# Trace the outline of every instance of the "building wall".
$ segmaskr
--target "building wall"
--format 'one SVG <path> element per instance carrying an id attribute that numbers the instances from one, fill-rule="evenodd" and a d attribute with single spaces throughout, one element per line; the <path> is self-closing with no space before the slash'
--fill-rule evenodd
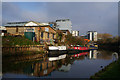
<path id="1" fill-rule="evenodd" d="M 88 33 L 90 34 L 90 40 L 93 41 L 93 39 L 92 32 Z"/>
<path id="2" fill-rule="evenodd" d="M 97 32 L 94 32 L 94 41 L 97 41 Z"/>
<path id="3" fill-rule="evenodd" d="M 17 31 L 16 33 L 17 27 L 6 27 L 7 32 L 15 35 L 17 34 L 22 35 L 24 35 L 24 31 L 25 33 L 26 29 L 33 28 L 36 36 L 37 41 L 40 41 L 40 39 L 47 40 L 53 39 L 53 33 L 55 35 L 54 38 L 56 38 L 56 31 L 52 29 L 52 28 L 48 26 L 44 27 L 38 27 L 40 26 L 36 27 L 34 27 L 30 26 L 32 27 L 28 27 L 24 26 L 26 27 L 18 27 L 18 33 Z M 41 36 L 41 32 L 43 32 L 43 39 Z M 48 32 L 49 34 L 49 39 L 48 36 Z M 48 31 L 45 30 L 48 29 Z"/>
<path id="4" fill-rule="evenodd" d="M 70 34 L 72 31 L 72 24 L 70 20 L 68 20 L 64 19 L 66 20 L 61 20 L 57 21 L 56 19 L 56 23 L 58 29 L 59 27 L 59 30 L 69 30 Z"/>
<path id="5" fill-rule="evenodd" d="M 93 35 L 92 31 L 91 31 L 87 33 L 88 35 L 88 39 L 92 41 L 93 41 L 93 38 L 92 33 Z"/>
<path id="6" fill-rule="evenodd" d="M 24 35 L 24 27 L 19 27 L 18 30 L 18 34 Z"/>
<path id="7" fill-rule="evenodd" d="M 95 31 L 90 31 L 86 34 L 88 34 L 88 39 L 92 41 L 97 41 L 97 32 Z"/>
<path id="8" fill-rule="evenodd" d="M 56 37 L 56 31 L 55 31 L 51 28 L 47 26 L 45 27 L 41 27 L 40 32 L 40 39 L 47 40 L 53 39 L 53 33 L 54 35 L 54 40 Z M 41 36 L 41 32 L 43 32 L 43 39 Z M 45 28 L 48 28 L 48 31 L 45 30 Z M 49 39 L 48 36 L 48 32 L 49 34 Z"/>
<path id="9" fill-rule="evenodd" d="M 16 27 L 6 27 L 7 33 L 16 34 Z"/>
<path id="10" fill-rule="evenodd" d="M 22 35 L 24 35 L 24 27 L 6 27 L 7 32 L 15 35 L 17 34 Z"/>
<path id="11" fill-rule="evenodd" d="M 79 36 L 79 31 L 72 31 L 72 36 Z"/>

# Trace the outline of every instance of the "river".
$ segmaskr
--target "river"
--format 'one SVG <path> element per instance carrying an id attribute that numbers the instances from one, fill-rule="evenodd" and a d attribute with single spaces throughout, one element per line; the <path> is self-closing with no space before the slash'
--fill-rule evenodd
<path id="1" fill-rule="evenodd" d="M 3 68 L 2 66 L 3 74 L 3 78 L 89 78 L 97 72 L 103 68 L 108 65 L 115 60 L 117 59 L 115 58 L 117 57 L 113 56 L 114 52 L 108 51 L 95 50 L 91 50 L 87 52 L 86 52 L 66 54 L 60 55 L 56 57 L 45 57 L 39 60 L 39 59 L 31 61 L 24 61 L 10 62 L 8 61 L 3 63 Z M 4 57 L 3 59 L 5 59 Z"/>

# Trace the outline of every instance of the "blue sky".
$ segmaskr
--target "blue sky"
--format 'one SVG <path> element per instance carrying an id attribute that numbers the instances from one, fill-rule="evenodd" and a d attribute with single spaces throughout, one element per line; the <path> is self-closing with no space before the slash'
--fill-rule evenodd
<path id="1" fill-rule="evenodd" d="M 109 33 L 115 36 L 116 35 L 118 35 L 118 3 L 116 2 L 3 2 L 2 5 L 2 25 L 6 24 L 7 22 L 18 21 L 30 21 L 30 20 L 39 22 L 43 22 L 54 21 L 57 19 L 66 19 L 66 18 L 71 20 L 72 22 L 72 29 L 75 30 L 79 30 L 80 34 L 80 35 L 84 35 L 89 30 L 94 30 L 99 32 L 100 33 Z"/>

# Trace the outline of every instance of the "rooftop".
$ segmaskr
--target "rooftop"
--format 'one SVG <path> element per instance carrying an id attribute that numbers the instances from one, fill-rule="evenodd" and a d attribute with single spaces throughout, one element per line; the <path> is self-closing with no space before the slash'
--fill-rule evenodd
<path id="1" fill-rule="evenodd" d="M 90 32 L 98 32 L 96 31 L 87 31 Z"/>
<path id="2" fill-rule="evenodd" d="M 43 23 L 31 21 L 26 21 L 28 22 L 8 22 L 5 26 L 5 27 L 16 26 L 22 26 L 20 27 L 26 26 L 24 25 L 30 22 L 34 22 L 33 23 L 38 25 L 39 26 L 45 26 L 50 24 L 46 23 Z M 33 25 L 33 24 L 32 23 L 32 25 Z"/>
<path id="3" fill-rule="evenodd" d="M 23 26 L 27 23 L 29 22 L 9 22 L 4 26 Z"/>
<path id="4" fill-rule="evenodd" d="M 70 21 L 70 19 L 58 19 L 60 20 L 56 20 L 56 22 L 63 21 Z"/>

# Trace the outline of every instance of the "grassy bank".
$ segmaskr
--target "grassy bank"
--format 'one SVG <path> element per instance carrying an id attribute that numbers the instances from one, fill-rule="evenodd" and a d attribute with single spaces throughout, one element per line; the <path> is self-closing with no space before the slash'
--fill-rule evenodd
<path id="1" fill-rule="evenodd" d="M 110 64 L 100 71 L 93 76 L 90 77 L 91 80 L 102 80 L 108 78 L 120 78 L 120 57 L 118 60 Z"/>
<path id="2" fill-rule="evenodd" d="M 21 36 L 21 37 L 8 36 L 4 36 L 3 38 L 2 36 L 2 45 L 5 46 L 10 46 L 21 45 L 19 46 L 28 45 L 39 45 L 39 43 L 35 42 L 32 41 L 26 38 Z"/>

